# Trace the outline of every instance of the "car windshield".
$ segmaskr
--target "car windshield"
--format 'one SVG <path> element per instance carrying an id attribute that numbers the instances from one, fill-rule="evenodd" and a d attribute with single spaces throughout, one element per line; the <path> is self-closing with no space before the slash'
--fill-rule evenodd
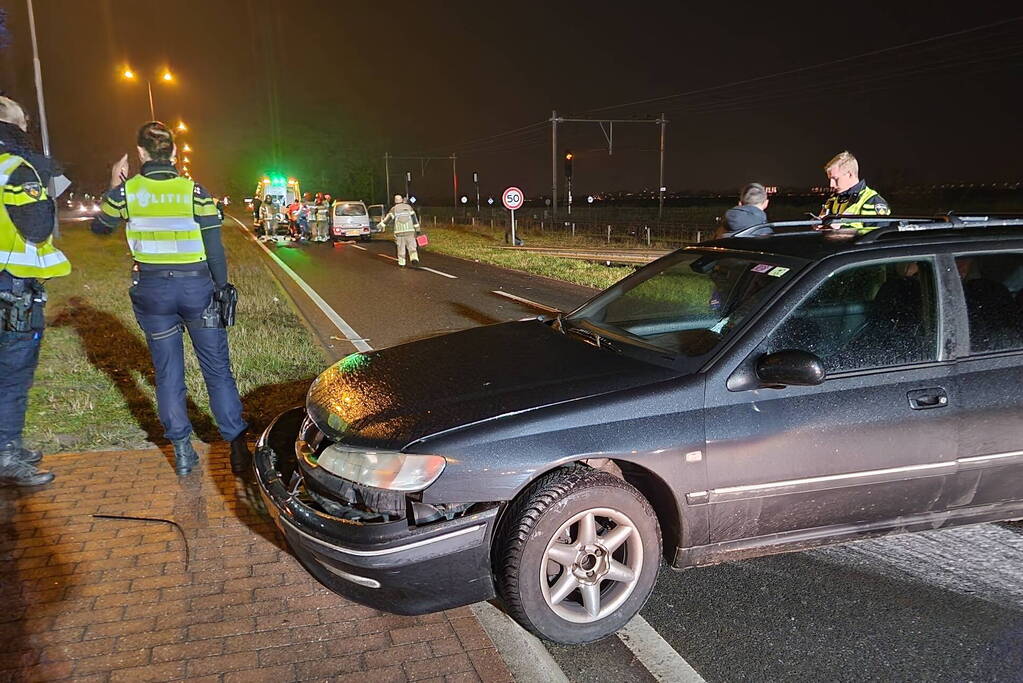
<path id="1" fill-rule="evenodd" d="M 585 330 L 595 335 L 606 334 L 610 342 L 621 341 L 690 358 L 711 353 L 776 291 L 794 272 L 793 266 L 726 254 L 689 251 L 679 253 L 641 270 L 596 297 L 565 319 L 565 327 Z"/>
<path id="2" fill-rule="evenodd" d="M 342 216 L 366 216 L 366 209 L 362 204 L 356 203 L 345 203 L 337 206 L 335 211 L 335 215 Z"/>

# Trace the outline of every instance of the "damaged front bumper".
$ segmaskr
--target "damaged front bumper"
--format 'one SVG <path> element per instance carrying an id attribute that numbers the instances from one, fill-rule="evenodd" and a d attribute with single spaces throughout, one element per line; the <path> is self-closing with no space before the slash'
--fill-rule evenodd
<path id="1" fill-rule="evenodd" d="M 409 499 L 405 516 L 386 514 L 374 516 L 372 510 L 345 510 L 344 500 L 330 501 L 331 514 L 325 510 L 322 488 L 311 496 L 296 460 L 295 445 L 305 419 L 304 409 L 296 408 L 279 415 L 258 440 L 255 458 L 255 469 L 260 490 L 268 510 L 299 561 L 321 583 L 342 596 L 377 609 L 407 615 L 434 612 L 492 598 L 494 593 L 490 556 L 490 547 L 499 505 L 475 506 L 453 519 L 416 523 L 415 501 Z M 396 493 L 373 490 L 364 492 L 393 497 Z M 343 482 L 347 490 L 359 486 Z"/>

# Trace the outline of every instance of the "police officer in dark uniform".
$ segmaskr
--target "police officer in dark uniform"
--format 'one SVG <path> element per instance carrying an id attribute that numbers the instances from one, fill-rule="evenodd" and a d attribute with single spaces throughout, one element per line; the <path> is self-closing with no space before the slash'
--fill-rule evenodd
<path id="1" fill-rule="evenodd" d="M 22 439 L 28 395 L 38 361 L 44 326 L 45 293 L 41 280 L 69 274 L 70 265 L 65 256 L 52 245 L 55 206 L 46 190 L 51 174 L 50 161 L 33 150 L 26 134 L 27 122 L 21 106 L 6 97 L 0 97 L 0 185 L 3 189 L 0 207 L 0 486 L 37 486 L 53 481 L 54 475 L 37 467 L 42 457 L 41 452 L 25 448 Z"/>
<path id="2" fill-rule="evenodd" d="M 223 438 L 231 443 L 231 468 L 236 474 L 246 471 L 252 460 L 245 439 L 247 425 L 242 416 L 242 405 L 230 365 L 227 335 L 225 307 L 232 301 L 234 288 L 228 283 L 226 258 L 220 236 L 221 222 L 213 197 L 201 186 L 179 175 L 173 163 L 176 153 L 172 132 L 163 123 L 152 121 L 140 127 L 137 143 L 142 166 L 139 174 L 127 179 L 127 154 L 113 167 L 111 189 L 104 195 L 101 210 L 92 227 L 94 232 L 106 235 L 125 222 L 127 242 L 135 261 L 134 283 L 130 291 L 135 316 L 146 337 L 156 372 L 156 390 L 159 416 L 175 452 L 175 470 L 181 476 L 187 475 L 199 461 L 191 442 L 192 426 L 187 414 L 182 333 L 187 329 L 203 374 L 215 420 Z"/>

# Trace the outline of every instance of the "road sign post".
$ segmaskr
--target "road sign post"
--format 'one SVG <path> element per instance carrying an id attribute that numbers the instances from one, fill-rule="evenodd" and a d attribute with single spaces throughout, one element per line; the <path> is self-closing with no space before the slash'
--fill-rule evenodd
<path id="1" fill-rule="evenodd" d="M 502 194 L 502 200 L 503 204 L 511 213 L 511 246 L 516 246 L 516 231 L 515 210 L 520 208 L 524 202 L 524 196 L 522 191 L 517 187 L 513 186 L 506 189 Z"/>

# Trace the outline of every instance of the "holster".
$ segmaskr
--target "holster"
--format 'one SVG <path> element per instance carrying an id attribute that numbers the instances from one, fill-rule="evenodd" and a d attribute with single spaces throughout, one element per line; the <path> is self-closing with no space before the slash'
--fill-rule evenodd
<path id="1" fill-rule="evenodd" d="M 225 328 L 235 325 L 236 310 L 238 297 L 237 289 L 230 283 L 215 292 L 210 303 L 203 312 L 201 317 L 203 328 Z"/>
<path id="2" fill-rule="evenodd" d="M 21 332 L 42 331 L 45 326 L 45 306 L 47 298 L 43 284 L 35 280 L 14 278 L 12 290 L 8 291 L 0 291 L 0 329 L 6 331 Z"/>

